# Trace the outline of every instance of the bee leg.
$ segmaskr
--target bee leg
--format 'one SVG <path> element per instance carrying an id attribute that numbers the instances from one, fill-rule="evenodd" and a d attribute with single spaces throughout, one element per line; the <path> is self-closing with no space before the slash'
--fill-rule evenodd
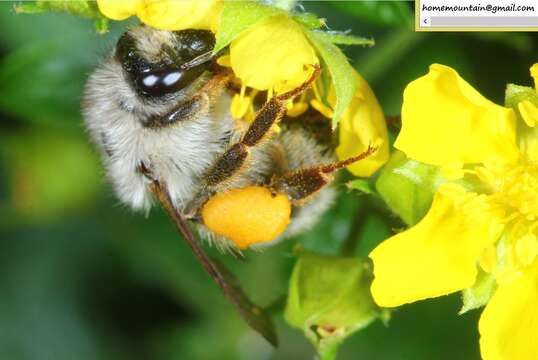
<path id="1" fill-rule="evenodd" d="M 154 176 L 153 172 L 150 168 L 145 162 L 141 161 L 137 166 L 137 172 L 141 174 L 147 179 L 152 182 L 157 181 L 159 180 Z"/>
<path id="2" fill-rule="evenodd" d="M 315 71 L 309 79 L 299 87 L 288 92 L 271 98 L 260 110 L 240 141 L 229 148 L 217 161 L 206 176 L 206 183 L 208 187 L 213 187 L 226 180 L 239 171 L 245 163 L 250 153 L 250 148 L 254 147 L 262 142 L 264 138 L 270 135 L 272 126 L 281 120 L 286 110 L 286 102 L 299 94 L 308 88 L 313 81 L 319 76 L 320 71 L 320 67 L 315 67 Z"/>
<path id="3" fill-rule="evenodd" d="M 245 133 L 239 142 L 235 143 L 223 153 L 205 175 L 204 184 L 199 192 L 193 198 L 194 200 L 186 207 L 185 212 L 186 216 L 190 219 L 196 218 L 198 211 L 208 199 L 217 191 L 218 185 L 232 178 L 233 175 L 239 173 L 246 163 L 250 153 L 250 149 L 261 143 L 266 137 L 270 136 L 272 126 L 281 120 L 286 110 L 286 102 L 306 90 L 311 84 L 320 74 L 320 67 L 316 65 L 312 76 L 305 82 L 297 88 L 285 93 L 272 97 L 258 112 L 254 120 Z"/>
<path id="4" fill-rule="evenodd" d="M 333 180 L 333 173 L 338 170 L 363 159 L 373 154 L 377 149 L 370 145 L 367 150 L 356 156 L 345 160 L 329 164 L 295 170 L 274 178 L 270 186 L 271 190 L 277 193 L 283 193 L 288 196 L 292 203 L 298 204 L 302 203 L 310 196 L 316 193 Z"/>
<path id="5" fill-rule="evenodd" d="M 261 143 L 266 137 L 270 136 L 272 126 L 281 120 L 286 110 L 286 102 L 306 90 L 310 85 L 320 74 L 320 69 L 317 65 L 312 75 L 307 81 L 297 88 L 280 95 L 274 96 L 260 109 L 255 118 L 239 142 L 231 146 L 216 162 L 206 175 L 205 179 L 207 187 L 212 188 L 230 178 L 243 167 L 250 153 L 251 148 Z"/>

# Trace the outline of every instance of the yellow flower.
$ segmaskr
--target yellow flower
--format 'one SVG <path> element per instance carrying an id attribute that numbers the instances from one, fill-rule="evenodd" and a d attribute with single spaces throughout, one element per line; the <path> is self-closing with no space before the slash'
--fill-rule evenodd
<path id="1" fill-rule="evenodd" d="M 339 124 L 339 144 L 336 149 L 336 153 L 339 159 L 342 160 L 355 156 L 362 152 L 366 151 L 369 145 L 377 146 L 377 151 L 372 155 L 361 161 L 351 165 L 347 169 L 356 176 L 363 177 L 367 177 L 371 175 L 389 160 L 389 148 L 385 118 L 382 110 L 373 92 L 366 81 L 356 72 L 353 72 L 357 83 L 357 90 L 349 106 L 345 111 Z M 335 96 L 330 96 L 329 101 L 334 108 L 336 101 Z"/>
<path id="2" fill-rule="evenodd" d="M 529 149 L 537 149 L 538 133 L 526 137 L 524 144 L 516 134 L 516 115 L 514 110 L 497 105 L 484 98 L 451 68 L 434 63 L 428 74 L 410 83 L 405 90 L 402 112 L 402 129 L 394 145 L 410 158 L 446 169 L 453 179 L 460 177 L 479 185 L 481 192 L 473 192 L 453 182 L 439 186 L 429 211 L 421 221 L 411 228 L 390 238 L 378 246 L 370 255 L 374 263 L 375 278 L 371 288 L 375 301 L 382 306 L 391 307 L 423 299 L 440 296 L 473 287 L 479 271 L 490 273 L 496 280 L 497 288 L 482 314 L 479 325 L 481 352 L 484 360 L 535 360 L 538 352 L 538 164 Z M 538 123 L 538 114 L 535 103 L 524 101 L 517 106 L 524 121 L 518 124 L 518 131 Z M 534 65 L 530 74 L 537 76 L 538 65 Z"/>
<path id="3" fill-rule="evenodd" d="M 385 117 L 374 93 L 367 83 L 355 70 L 353 76 L 356 83 L 356 91 L 349 105 L 344 112 L 338 125 L 339 141 L 336 153 L 339 160 L 344 160 L 355 156 L 367 150 L 370 145 L 377 147 L 377 151 L 372 155 L 346 168 L 353 174 L 360 177 L 366 177 L 370 176 L 389 160 L 389 145 Z M 321 84 L 318 80 L 313 87 L 313 97 L 309 102 L 314 109 L 329 119 L 333 118 L 333 109 L 336 104 L 336 93 L 332 85 L 327 96 L 327 105 L 322 101 Z"/>
<path id="4" fill-rule="evenodd" d="M 222 56 L 216 61 L 219 65 L 232 68 L 235 77 L 234 81 L 241 86 L 240 93 L 234 95 L 231 106 L 232 116 L 236 119 L 242 119 L 251 123 L 255 116 L 256 110 L 253 104 L 257 95 L 261 92 L 266 92 L 267 100 L 275 94 L 279 94 L 295 89 L 304 83 L 313 74 L 314 66 L 320 64 L 315 50 L 307 39 L 300 25 L 286 14 L 280 14 L 268 18 L 256 24 L 251 28 L 241 33 L 230 45 L 229 55 Z M 306 92 L 294 100 L 290 100 L 287 106 L 287 115 L 291 117 L 297 117 L 303 114 L 308 108 Z M 279 130 L 277 125 L 274 130 Z"/>
<path id="5" fill-rule="evenodd" d="M 515 115 L 512 110 L 495 104 L 484 98 L 452 69 L 435 63 L 430 68 L 429 74 L 414 81 L 405 89 L 402 111 L 402 121 L 404 125 L 394 145 L 398 149 L 403 150 L 410 158 L 434 165 L 447 165 L 455 163 L 478 163 L 490 160 L 502 160 L 513 161 L 517 156 L 514 125 Z"/>
<path id="6" fill-rule="evenodd" d="M 319 63 L 316 53 L 304 35 L 302 29 L 291 19 L 284 14 L 267 19 L 242 35 L 231 43 L 229 60 L 232 69 L 242 84 L 241 92 L 232 99 L 232 113 L 236 119 L 248 115 L 252 118 L 253 110 L 251 103 L 258 91 L 281 93 L 291 90 L 299 86 L 311 76 L 313 70 L 312 65 Z M 367 82 L 355 71 L 354 80 L 357 84 L 357 92 L 340 120 L 339 145 L 336 150 L 337 157 L 342 160 L 358 155 L 372 145 L 378 146 L 378 151 L 373 155 L 348 167 L 354 175 L 364 177 L 371 175 L 389 159 L 389 150 L 385 120 L 382 110 Z M 332 118 L 336 99 L 334 88 L 330 89 L 327 99 L 330 106 L 323 104 L 320 93 L 321 81 L 316 81 L 312 90 L 304 93 L 296 100 L 288 104 L 287 116 L 298 117 L 308 109 L 308 104 L 328 118 Z M 227 58 L 221 61 L 226 64 Z M 247 86 L 253 90 L 246 90 Z"/>
<path id="7" fill-rule="evenodd" d="M 120 21 L 126 19 L 131 16 L 136 14 L 139 8 L 141 8 L 144 4 L 144 0 L 97 0 L 97 4 L 100 12 L 105 16 L 111 19 Z"/>
<path id="8" fill-rule="evenodd" d="M 242 34 L 230 44 L 230 58 L 231 68 L 244 86 L 263 91 L 274 91 L 279 94 L 296 88 L 306 81 L 313 72 L 313 66 L 319 63 L 315 50 L 306 38 L 300 26 L 292 19 L 286 15 L 277 15 L 264 20 Z"/>
<path id="9" fill-rule="evenodd" d="M 98 8 L 105 16 L 114 20 L 123 20 L 134 15 L 138 16 L 142 22 L 157 29 L 168 30 L 200 29 L 216 31 L 218 24 L 222 5 L 222 1 L 218 0 L 113 0 L 97 0 Z"/>

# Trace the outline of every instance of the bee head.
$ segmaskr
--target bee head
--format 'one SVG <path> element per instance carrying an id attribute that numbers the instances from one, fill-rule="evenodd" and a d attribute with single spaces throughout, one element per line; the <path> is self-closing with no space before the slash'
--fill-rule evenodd
<path id="1" fill-rule="evenodd" d="M 212 53 L 215 42 L 215 37 L 210 31 L 202 30 L 185 30 L 172 32 L 152 29 L 148 27 L 137 27 L 123 34 L 117 43 L 115 55 L 137 93 L 142 96 L 156 98 L 180 91 L 197 80 L 204 72 L 210 68 L 214 57 Z"/>

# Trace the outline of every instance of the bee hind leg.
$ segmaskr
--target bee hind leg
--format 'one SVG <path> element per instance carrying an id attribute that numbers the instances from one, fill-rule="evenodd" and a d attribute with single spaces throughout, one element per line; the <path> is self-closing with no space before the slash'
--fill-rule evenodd
<path id="1" fill-rule="evenodd" d="M 231 146 L 216 162 L 210 169 L 205 178 L 206 186 L 211 188 L 229 179 L 240 170 L 244 166 L 252 148 L 258 145 L 271 134 L 271 129 L 273 125 L 278 123 L 284 115 L 286 110 L 286 102 L 305 91 L 320 74 L 320 67 L 315 65 L 313 74 L 310 78 L 297 88 L 285 93 L 272 97 L 258 112 L 254 120 L 243 136 L 240 141 Z"/>
<path id="2" fill-rule="evenodd" d="M 271 135 L 271 129 L 273 125 L 278 123 L 285 114 L 287 101 L 302 93 L 316 80 L 321 71 L 319 66 L 314 66 L 314 71 L 310 78 L 298 87 L 288 92 L 278 95 L 272 97 L 257 113 L 254 120 L 246 131 L 241 140 L 231 146 L 218 158 L 208 172 L 204 175 L 203 184 L 199 192 L 193 198 L 194 200 L 186 206 L 185 213 L 189 219 L 195 219 L 199 211 L 203 205 L 217 190 L 220 185 L 232 179 L 234 175 L 240 173 L 248 161 L 250 155 L 251 149 L 260 144 Z"/>
<path id="3" fill-rule="evenodd" d="M 377 149 L 370 145 L 367 150 L 356 156 L 340 161 L 323 165 L 295 170 L 273 178 L 270 188 L 273 192 L 286 194 L 293 203 L 300 204 L 316 193 L 324 187 L 332 182 L 334 172 L 356 162 L 366 158 L 374 153 Z"/>

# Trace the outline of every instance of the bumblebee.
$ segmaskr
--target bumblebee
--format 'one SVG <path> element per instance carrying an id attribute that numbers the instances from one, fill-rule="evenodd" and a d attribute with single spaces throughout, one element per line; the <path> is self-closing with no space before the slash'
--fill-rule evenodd
<path id="1" fill-rule="evenodd" d="M 372 153 L 373 149 L 348 160 L 336 162 L 330 144 L 319 140 L 300 118 L 285 126 L 286 103 L 307 89 L 320 73 L 320 68 L 316 66 L 310 79 L 294 90 L 274 96 L 261 105 L 252 123 L 232 118 L 229 110 L 231 101 L 230 89 L 231 71 L 217 64 L 213 52 L 215 38 L 211 32 L 203 30 L 163 31 L 143 26 L 131 28 L 121 36 L 114 50 L 90 76 L 86 86 L 83 104 L 85 122 L 91 136 L 101 152 L 108 176 L 120 200 L 134 209 L 150 210 L 153 200 L 151 184 L 157 183 L 162 185 L 173 207 L 198 226 L 202 234 L 220 249 L 237 249 L 236 242 L 205 227 L 201 213 L 204 205 L 218 194 L 251 186 L 267 188 L 273 195 L 285 195 L 291 205 L 289 224 L 279 238 L 290 236 L 310 228 L 330 206 L 335 196 L 335 191 L 331 186 L 333 172 Z M 283 123 L 282 131 L 274 132 L 274 124 Z"/>

